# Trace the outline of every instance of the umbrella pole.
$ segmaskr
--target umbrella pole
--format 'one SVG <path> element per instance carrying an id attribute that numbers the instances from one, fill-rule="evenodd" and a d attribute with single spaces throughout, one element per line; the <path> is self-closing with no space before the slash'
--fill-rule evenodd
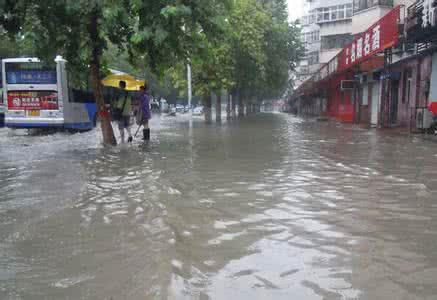
<path id="1" fill-rule="evenodd" d="M 143 125 L 142 123 L 141 125 L 139 125 L 137 130 L 134 136 L 136 138 L 139 132 L 139 131 Z"/>

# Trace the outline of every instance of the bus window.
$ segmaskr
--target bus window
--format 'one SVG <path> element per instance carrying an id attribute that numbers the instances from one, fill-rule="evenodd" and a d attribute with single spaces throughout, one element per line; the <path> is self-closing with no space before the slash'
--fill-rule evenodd
<path id="1" fill-rule="evenodd" d="M 80 90 L 81 89 L 70 88 L 69 91 L 69 96 L 70 102 L 75 103 L 95 103 L 94 93 L 90 91 Z"/>
<path id="2" fill-rule="evenodd" d="M 46 64 L 39 62 L 8 62 L 5 64 L 6 80 L 7 84 L 57 84 L 56 66 L 52 64 L 53 65 Z"/>
<path id="3" fill-rule="evenodd" d="M 3 103 L 3 91 L 2 78 L 1 65 L 0 67 L 0 107 Z"/>
<path id="4" fill-rule="evenodd" d="M 89 76 L 86 71 L 80 72 L 73 72 L 71 69 L 67 69 L 68 85 L 69 98 L 69 102 L 74 103 L 95 103 L 94 93 L 90 90 L 89 90 L 88 86 L 89 86 L 87 77 Z"/>

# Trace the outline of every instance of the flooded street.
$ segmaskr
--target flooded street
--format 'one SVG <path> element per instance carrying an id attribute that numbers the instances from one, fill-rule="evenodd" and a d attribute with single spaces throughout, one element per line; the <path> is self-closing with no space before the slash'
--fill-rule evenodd
<path id="1" fill-rule="evenodd" d="M 0 130 L 0 299 L 330 299 L 437 299 L 437 143 L 424 140 L 419 136 L 406 136 L 334 123 L 300 119 L 284 114 L 267 114 L 215 126 L 205 124 L 197 118 L 190 129 L 187 117 L 157 117 L 152 120 L 152 141 L 147 145 L 133 144 L 110 149 L 102 148 L 100 131 L 75 134 L 28 135 L 27 131 Z"/>

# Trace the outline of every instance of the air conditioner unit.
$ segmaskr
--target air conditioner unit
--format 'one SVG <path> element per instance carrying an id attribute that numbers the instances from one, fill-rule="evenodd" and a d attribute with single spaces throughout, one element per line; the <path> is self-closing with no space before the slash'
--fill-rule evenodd
<path id="1" fill-rule="evenodd" d="M 341 83 L 341 89 L 342 91 L 347 90 L 352 90 L 354 89 L 356 85 L 356 81 L 354 80 L 342 80 Z"/>
<path id="2" fill-rule="evenodd" d="M 427 109 L 418 109 L 416 112 L 416 128 L 419 129 L 429 129 L 431 126 L 433 122 L 433 114 Z"/>

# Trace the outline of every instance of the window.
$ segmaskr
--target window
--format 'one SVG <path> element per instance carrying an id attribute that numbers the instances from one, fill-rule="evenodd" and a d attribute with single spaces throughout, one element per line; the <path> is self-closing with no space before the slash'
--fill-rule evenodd
<path id="1" fill-rule="evenodd" d="M 337 9 L 332 9 L 331 12 L 331 19 L 332 21 L 337 20 L 337 16 L 338 12 Z M 336 8 L 335 6 L 332 8 Z"/>
<path id="2" fill-rule="evenodd" d="M 317 17 L 317 22 L 322 22 L 323 20 L 323 14 L 321 10 L 318 10 Z"/>
<path id="3" fill-rule="evenodd" d="M 57 84 L 57 78 L 56 67 L 53 63 L 47 64 L 40 62 L 9 62 L 5 64 L 6 82 L 9 84 Z"/>
<path id="4" fill-rule="evenodd" d="M 352 4 L 348 4 L 344 5 L 338 5 L 327 7 L 317 9 L 317 21 L 318 23 L 335 21 L 350 18 L 352 17 Z"/>
<path id="5" fill-rule="evenodd" d="M 309 18 L 309 24 L 314 24 L 316 20 L 316 13 L 313 11 L 314 12 L 310 13 Z"/>
<path id="6" fill-rule="evenodd" d="M 345 17 L 345 6 L 343 5 L 339 5 L 338 8 L 338 19 L 344 19 Z"/>
<path id="7" fill-rule="evenodd" d="M 347 8 L 346 13 L 346 18 L 351 18 L 353 14 L 352 8 Z"/>
<path id="8" fill-rule="evenodd" d="M 317 31 L 307 32 L 302 34 L 301 38 L 304 43 L 310 44 L 315 43 L 320 41 L 320 34 L 319 30 L 315 30 Z"/>
<path id="9" fill-rule="evenodd" d="M 352 42 L 353 38 L 353 36 L 349 34 L 341 34 L 343 35 L 339 35 L 323 36 L 321 39 L 321 49 L 324 50 L 335 49 L 342 48 L 346 45 Z"/>
<path id="10" fill-rule="evenodd" d="M 70 102 L 79 103 L 95 103 L 94 93 L 91 91 L 86 91 L 75 89 L 70 89 L 69 92 L 69 100 Z"/>
<path id="11" fill-rule="evenodd" d="M 74 73 L 67 69 L 67 78 L 68 86 L 69 102 L 74 103 L 95 103 L 94 93 L 88 89 L 89 84 L 90 76 L 88 72 L 84 72 L 79 74 Z"/>
<path id="12" fill-rule="evenodd" d="M 316 18 L 317 12 L 316 10 L 311 10 L 307 15 L 303 16 L 301 21 L 303 25 L 310 25 L 315 23 L 316 22 Z"/>
<path id="13" fill-rule="evenodd" d="M 330 8 L 323 8 L 323 20 L 325 21 L 329 21 L 330 19 Z"/>
<path id="14" fill-rule="evenodd" d="M 358 12 L 362 10 L 365 10 L 372 7 L 380 5 L 385 6 L 393 6 L 393 0 L 354 0 L 353 7 L 354 12 Z"/>
<path id="15" fill-rule="evenodd" d="M 308 54 L 308 64 L 311 65 L 318 64 L 319 62 L 319 53 L 317 52 L 312 52 Z"/>

